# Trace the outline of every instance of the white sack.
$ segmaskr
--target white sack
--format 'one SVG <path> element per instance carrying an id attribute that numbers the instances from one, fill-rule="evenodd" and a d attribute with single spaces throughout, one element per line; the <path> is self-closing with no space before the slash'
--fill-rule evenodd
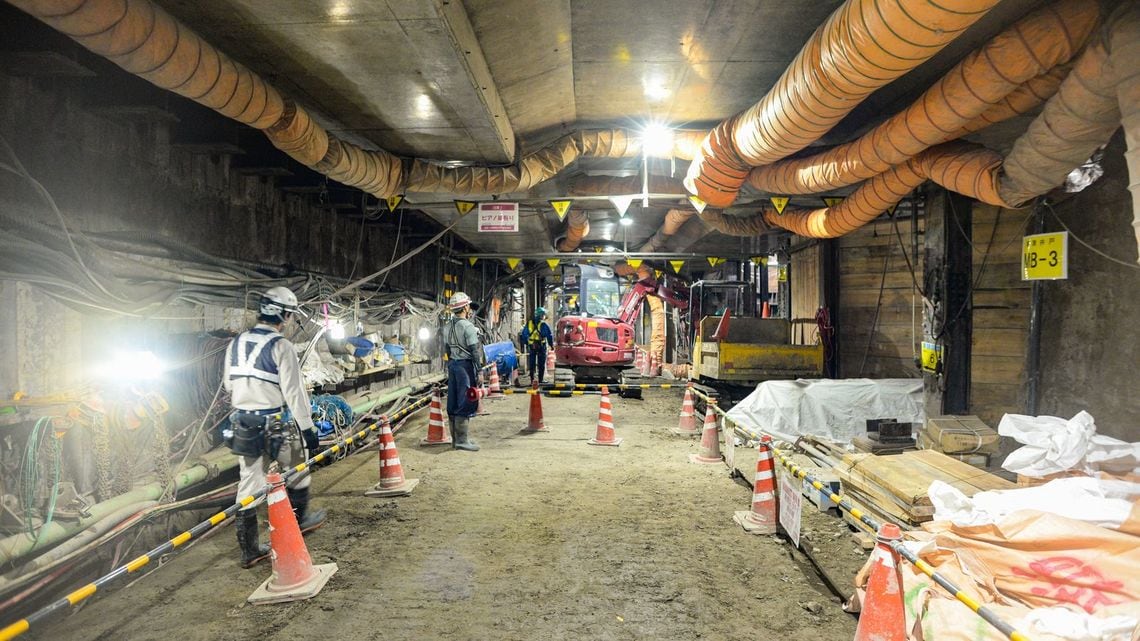
<path id="1" fill-rule="evenodd" d="M 799 435 L 813 435 L 844 443 L 850 442 L 852 438 L 866 433 L 866 420 L 892 417 L 901 422 L 924 423 L 922 379 L 820 379 L 800 379 L 793 381 L 767 381 L 759 384 L 755 391 L 727 412 L 729 418 L 742 425 L 761 429 L 792 443 Z"/>
<path id="2" fill-rule="evenodd" d="M 1110 437 L 1097 434 L 1093 416 L 1082 410 L 1069 421 L 1058 417 L 1006 414 L 999 423 L 998 434 L 1012 438 L 1024 446 L 1011 453 L 1002 464 L 1009 471 L 1033 477 L 1040 477 L 1069 470 L 1091 472 L 1102 470 L 1120 473 L 1140 470 L 1140 443 L 1129 443 Z"/>
<path id="3" fill-rule="evenodd" d="M 1116 530 L 1129 518 L 1133 501 L 1140 497 L 1140 483 L 1106 480 L 1089 477 L 1060 478 L 1038 486 L 1006 490 L 980 492 L 969 498 L 955 488 L 941 481 L 933 481 L 927 492 L 935 509 L 934 521 L 950 521 L 959 526 L 972 526 L 992 524 L 1019 510 L 1033 510 L 1052 513 Z"/>
<path id="4" fill-rule="evenodd" d="M 1134 617 L 1120 615 L 1101 618 L 1082 611 L 1058 606 L 1059 607 L 1038 608 L 1028 613 L 1022 620 L 1022 625 L 1018 626 L 1032 636 L 1035 632 L 1051 634 L 1070 641 L 1129 641 L 1133 638 L 1132 634 L 1138 624 Z"/>

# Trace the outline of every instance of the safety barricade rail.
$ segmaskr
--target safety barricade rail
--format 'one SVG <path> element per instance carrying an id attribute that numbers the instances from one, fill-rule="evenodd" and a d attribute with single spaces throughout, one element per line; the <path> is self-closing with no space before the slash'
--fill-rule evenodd
<path id="1" fill-rule="evenodd" d="M 100 589 L 123 577 L 134 573 L 148 565 L 153 560 L 177 550 L 188 542 L 203 535 L 236 514 L 239 509 L 246 507 L 267 495 L 273 486 L 267 484 L 256 492 L 237 501 L 229 507 L 110 572 L 23 618 L 0 629 L 0 641 L 8 641 L 26 632 L 35 624 L 88 599 Z M 431 398 L 430 393 L 390 415 L 381 415 L 363 429 L 338 441 L 329 447 L 287 471 L 283 476 L 286 482 L 312 472 L 312 466 L 328 459 L 332 462 L 338 460 L 331 457 L 354 443 L 360 443 L 370 432 L 377 432 L 385 422 L 396 422 L 427 406 Z"/>
<path id="2" fill-rule="evenodd" d="M 1029 641 L 1028 637 L 1000 618 L 995 612 L 968 595 L 960 588 L 920 558 L 899 540 L 888 543 L 894 552 L 913 565 L 977 614 L 984 620 L 1012 641 Z M 797 478 L 807 480 L 816 490 L 827 493 L 829 499 L 853 517 L 877 531 L 884 525 L 856 507 L 845 497 L 830 491 L 827 486 L 790 461 L 786 453 L 778 448 L 771 447 L 776 459 Z M 738 431 L 752 440 L 758 439 L 762 431 L 741 424 L 729 417 L 726 411 L 718 406 L 712 397 L 700 390 L 694 388 L 694 394 L 702 399 Z"/>

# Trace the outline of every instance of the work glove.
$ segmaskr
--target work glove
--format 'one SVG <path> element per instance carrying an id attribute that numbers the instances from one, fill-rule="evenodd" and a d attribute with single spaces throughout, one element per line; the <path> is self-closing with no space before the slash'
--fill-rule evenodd
<path id="1" fill-rule="evenodd" d="M 315 429 L 307 429 L 302 431 L 302 436 L 303 436 L 306 448 L 310 457 L 320 452 L 321 448 L 319 440 L 319 436 Z"/>

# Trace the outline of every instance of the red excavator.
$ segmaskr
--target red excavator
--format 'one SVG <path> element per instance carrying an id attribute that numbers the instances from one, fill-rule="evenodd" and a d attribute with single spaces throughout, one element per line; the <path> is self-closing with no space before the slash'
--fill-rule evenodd
<path id="1" fill-rule="evenodd" d="M 577 303 L 558 319 L 555 334 L 555 350 L 557 363 L 573 370 L 576 378 L 596 378 L 626 383 L 637 375 L 634 370 L 624 371 L 633 366 L 635 338 L 634 326 L 646 296 L 656 296 L 681 309 L 687 308 L 688 302 L 684 297 L 676 295 L 666 283 L 659 283 L 651 277 L 637 281 L 621 296 L 620 282 L 611 268 L 580 264 L 579 270 Z"/>

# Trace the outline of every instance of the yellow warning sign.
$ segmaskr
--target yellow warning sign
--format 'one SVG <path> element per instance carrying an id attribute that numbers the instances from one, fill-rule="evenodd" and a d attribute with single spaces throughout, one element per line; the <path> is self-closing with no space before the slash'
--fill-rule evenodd
<path id="1" fill-rule="evenodd" d="M 518 258 L 508 258 L 507 263 L 509 267 L 512 271 L 516 269 L 522 260 Z"/>
<path id="2" fill-rule="evenodd" d="M 679 274 L 681 269 L 686 261 L 683 260 L 671 260 L 669 262 L 675 273 Z"/>
<path id="3" fill-rule="evenodd" d="M 454 200 L 454 204 L 459 215 L 464 215 L 473 209 L 477 204 L 477 203 L 473 201 L 459 200 Z"/>
<path id="4" fill-rule="evenodd" d="M 843 201 L 843 197 L 822 197 L 823 201 L 827 207 L 834 207 L 839 204 Z"/>
<path id="5" fill-rule="evenodd" d="M 726 258 L 715 257 L 709 256 L 711 257 L 707 257 L 707 261 L 708 261 L 711 267 L 715 267 L 720 264 L 726 261 Z"/>
<path id="6" fill-rule="evenodd" d="M 894 214 L 899 204 L 900 203 L 896 202 L 895 203 L 889 206 L 886 211 L 889 215 L 893 217 Z"/>
<path id="7" fill-rule="evenodd" d="M 390 212 L 395 212 L 404 199 L 404 195 L 402 194 L 387 197 L 386 200 L 387 205 Z"/>
<path id="8" fill-rule="evenodd" d="M 1051 233 L 1030 235 L 1023 238 L 1022 266 L 1022 280 L 1051 280 L 1068 278 L 1068 263 L 1067 259 L 1068 237 L 1068 232 Z"/>
<path id="9" fill-rule="evenodd" d="M 773 196 L 769 198 L 778 213 L 782 214 L 787 205 L 789 201 L 789 197 L 785 196 Z"/>
<path id="10" fill-rule="evenodd" d="M 556 269 L 560 262 L 560 259 L 556 258 L 550 258 L 545 260 L 552 271 Z"/>
<path id="11" fill-rule="evenodd" d="M 572 200 L 567 199 L 565 200 L 552 200 L 548 201 L 553 208 L 560 222 L 563 220 L 568 212 L 572 202 Z"/>
<path id="12" fill-rule="evenodd" d="M 788 270 L 787 265 L 778 265 L 778 282 L 788 282 Z"/>
<path id="13" fill-rule="evenodd" d="M 594 252 L 597 253 L 601 253 L 603 250 L 604 249 L 600 246 L 596 246 L 595 248 L 594 246 Z"/>
<path id="14" fill-rule="evenodd" d="M 765 256 L 754 256 L 750 258 L 750 259 L 753 264 L 757 266 L 766 266 L 769 259 Z"/>
<path id="15" fill-rule="evenodd" d="M 663 276 L 664 272 L 662 270 L 658 270 L 654 269 L 655 276 L 658 280 L 659 279 Z"/>
<path id="16" fill-rule="evenodd" d="M 942 359 L 942 346 L 935 343 L 927 342 L 922 342 L 921 347 L 921 362 L 922 370 L 929 373 L 937 373 L 939 369 L 939 364 Z"/>
<path id="17" fill-rule="evenodd" d="M 643 262 L 643 259 L 627 259 L 626 261 L 629 266 L 635 269 L 639 268 Z"/>
<path id="18" fill-rule="evenodd" d="M 691 203 L 698 213 L 702 213 L 707 206 L 707 203 L 697 196 L 691 194 L 688 198 Z"/>
<path id="19" fill-rule="evenodd" d="M 468 260 L 470 266 L 474 266 L 478 260 L 478 257 L 469 257 Z"/>

